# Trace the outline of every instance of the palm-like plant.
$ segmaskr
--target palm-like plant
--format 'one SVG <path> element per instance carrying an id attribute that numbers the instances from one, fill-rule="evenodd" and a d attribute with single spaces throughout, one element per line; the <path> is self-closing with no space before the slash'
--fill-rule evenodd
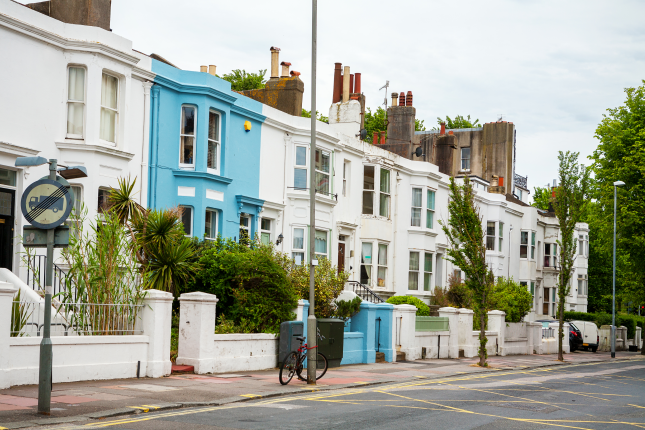
<path id="1" fill-rule="evenodd" d="M 132 181 L 129 176 L 128 178 L 118 178 L 118 187 L 110 190 L 108 197 L 109 207 L 118 218 L 122 224 L 126 224 L 128 221 L 141 219 L 147 211 L 133 199 L 134 189 L 136 182 L 136 177 Z"/>

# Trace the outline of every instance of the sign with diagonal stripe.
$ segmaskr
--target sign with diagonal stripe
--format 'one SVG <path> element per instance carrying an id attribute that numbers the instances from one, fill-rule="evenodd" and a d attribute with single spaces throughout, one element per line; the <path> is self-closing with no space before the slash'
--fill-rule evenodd
<path id="1" fill-rule="evenodd" d="M 64 223 L 67 219 L 73 207 L 72 195 L 65 186 L 56 181 L 48 179 L 42 179 L 35 182 L 28 187 L 22 195 L 21 204 L 21 209 L 24 216 L 31 225 L 41 229 L 52 229 Z"/>

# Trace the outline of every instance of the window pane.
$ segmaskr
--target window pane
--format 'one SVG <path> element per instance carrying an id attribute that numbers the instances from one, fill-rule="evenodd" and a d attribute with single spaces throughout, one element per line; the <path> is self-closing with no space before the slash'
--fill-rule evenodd
<path id="1" fill-rule="evenodd" d="M 552 255 L 557 255 L 557 244 L 553 244 L 552 249 Z"/>
<path id="2" fill-rule="evenodd" d="M 433 220 L 434 212 L 430 210 L 427 210 L 426 224 L 426 228 L 430 228 L 429 229 L 433 228 Z"/>
<path id="3" fill-rule="evenodd" d="M 84 101 L 85 99 L 84 95 L 85 83 L 85 69 L 83 68 L 70 67 L 69 70 L 68 93 L 68 100 L 79 101 Z"/>
<path id="4" fill-rule="evenodd" d="M 212 211 L 206 211 L 205 216 L 205 234 L 206 238 L 212 239 L 216 238 L 217 234 L 216 229 L 216 213 Z"/>
<path id="5" fill-rule="evenodd" d="M 245 227 L 248 229 L 249 225 L 249 217 L 245 216 L 241 216 L 240 219 L 240 226 Z"/>
<path id="6" fill-rule="evenodd" d="M 381 192 L 389 194 L 390 192 L 390 171 L 386 169 L 381 168 L 380 173 L 380 190 Z"/>
<path id="7" fill-rule="evenodd" d="M 385 217 L 389 217 L 390 196 L 386 194 L 380 194 L 380 200 L 379 215 Z"/>
<path id="8" fill-rule="evenodd" d="M 490 236 L 494 236 L 495 234 L 495 222 L 487 222 L 487 235 Z"/>
<path id="9" fill-rule="evenodd" d="M 301 169 L 297 168 L 295 169 L 294 170 L 294 188 L 297 190 L 303 190 L 307 188 L 307 170 L 305 169 Z"/>
<path id="10" fill-rule="evenodd" d="M 528 252 L 528 246 L 526 245 L 521 245 L 520 248 L 520 258 L 527 258 Z"/>
<path id="11" fill-rule="evenodd" d="M 330 154 L 320 150 L 316 150 L 315 159 L 315 169 L 326 173 L 330 173 Z"/>
<path id="12" fill-rule="evenodd" d="M 550 244 L 546 243 L 545 244 L 545 255 L 551 255 L 550 248 Z"/>
<path id="13" fill-rule="evenodd" d="M 379 244 L 378 247 L 378 265 L 382 266 L 386 266 L 387 264 L 387 245 L 383 244 Z"/>
<path id="14" fill-rule="evenodd" d="M 83 127 L 84 105 L 80 103 L 68 103 L 67 130 L 67 134 L 83 135 Z"/>
<path id="15" fill-rule="evenodd" d="M 409 269 L 412 270 L 419 270 L 419 252 L 410 252 L 410 256 Z"/>
<path id="16" fill-rule="evenodd" d="M 295 229 L 294 228 L 293 247 L 295 249 L 304 249 L 304 229 L 297 229 L 299 228 Z"/>
<path id="17" fill-rule="evenodd" d="M 528 244 L 528 232 L 522 231 L 521 234 L 521 244 L 523 245 Z"/>
<path id="18" fill-rule="evenodd" d="M 503 236 L 503 230 L 504 224 L 503 222 L 499 222 L 499 237 L 502 238 Z"/>
<path id="19" fill-rule="evenodd" d="M 498 252 L 502 252 L 503 240 L 502 238 L 499 238 L 499 243 Z"/>
<path id="20" fill-rule="evenodd" d="M 261 243 L 267 245 L 271 243 L 270 234 L 270 233 L 261 232 Z"/>
<path id="21" fill-rule="evenodd" d="M 73 194 L 74 198 L 74 202 L 73 211 L 70 215 L 72 217 L 79 217 L 81 213 L 82 205 L 82 187 L 73 185 L 71 187 Z M 2 179 L 2 173 L 5 173 L 0 169 L 0 184 L 9 185 L 13 185 L 5 183 Z M 14 174 L 15 179 L 15 171 Z"/>
<path id="22" fill-rule="evenodd" d="M 261 221 L 261 230 L 270 230 L 271 228 L 271 219 L 266 218 L 262 218 Z"/>
<path id="23" fill-rule="evenodd" d="M 371 275 L 372 267 L 369 265 L 361 265 L 361 283 L 367 285 L 371 285 Z"/>
<path id="24" fill-rule="evenodd" d="M 363 242 L 362 245 L 361 264 L 370 264 L 370 266 L 372 262 L 371 258 L 372 254 L 372 243 L 370 242 Z"/>
<path id="25" fill-rule="evenodd" d="M 182 120 L 180 134 L 185 135 L 194 135 L 195 129 L 195 108 L 190 106 L 182 106 Z"/>
<path id="26" fill-rule="evenodd" d="M 207 165 L 208 168 L 213 169 L 217 169 L 217 150 L 218 144 L 214 142 L 210 141 L 208 143 Z"/>
<path id="27" fill-rule="evenodd" d="M 530 285 L 530 289 L 531 295 L 534 295 L 535 289 L 535 282 L 531 282 Z"/>
<path id="28" fill-rule="evenodd" d="M 363 191 L 363 209 L 362 213 L 365 214 L 373 215 L 373 198 L 374 192 L 370 191 Z"/>
<path id="29" fill-rule="evenodd" d="M 412 208 L 411 215 L 411 226 L 413 226 L 420 227 L 421 223 L 421 209 L 419 208 Z"/>
<path id="30" fill-rule="evenodd" d="M 292 253 L 292 257 L 295 261 L 296 266 L 297 265 L 301 265 L 303 263 L 304 257 L 304 253 L 300 252 L 294 252 Z"/>
<path id="31" fill-rule="evenodd" d="M 435 192 L 430 190 L 428 190 L 427 193 L 427 209 L 434 210 L 435 208 Z"/>
<path id="32" fill-rule="evenodd" d="M 418 290 L 418 272 L 409 272 L 409 276 L 408 289 L 411 290 Z"/>
<path id="33" fill-rule="evenodd" d="M 103 140 L 114 143 L 115 141 L 116 116 L 116 112 L 105 108 L 101 108 L 100 127 L 100 138 Z"/>
<path id="34" fill-rule="evenodd" d="M 413 188 L 412 191 L 412 206 L 415 207 L 421 207 L 422 205 L 422 189 L 418 188 Z"/>
<path id="35" fill-rule="evenodd" d="M 425 253 L 424 262 L 424 271 L 427 272 L 432 272 L 432 256 L 434 256 L 430 253 Z"/>
<path id="36" fill-rule="evenodd" d="M 319 254 L 327 254 L 327 232 L 320 231 L 316 230 L 315 235 L 315 252 Z"/>
<path id="37" fill-rule="evenodd" d="M 367 190 L 374 190 L 374 184 L 375 186 L 374 177 L 374 166 L 364 166 L 364 189 Z"/>
<path id="38" fill-rule="evenodd" d="M 109 200 L 108 202 L 109 191 L 104 189 L 99 189 L 98 192 L 98 209 L 97 207 L 98 212 L 103 212 L 109 208 Z"/>
<path id="39" fill-rule="evenodd" d="M 191 235 L 192 233 L 192 208 L 188 207 L 182 207 L 182 222 L 184 227 L 184 231 L 186 235 Z"/>
<path id="40" fill-rule="evenodd" d="M 531 246 L 531 259 L 535 260 L 535 246 Z"/>
<path id="41" fill-rule="evenodd" d="M 115 77 L 106 74 L 102 74 L 102 81 L 101 105 L 113 109 L 117 109 L 117 99 L 118 79 Z"/>
<path id="42" fill-rule="evenodd" d="M 536 234 L 537 233 L 533 232 L 532 233 L 531 245 L 535 245 L 535 242 Z"/>
<path id="43" fill-rule="evenodd" d="M 377 275 L 377 286 L 381 287 L 385 287 L 385 283 L 386 277 L 387 269 L 388 268 L 379 266 L 378 268 Z"/>
<path id="44" fill-rule="evenodd" d="M 219 141 L 219 115 L 212 111 L 209 111 L 209 130 L 208 139 L 213 140 Z"/>
<path id="45" fill-rule="evenodd" d="M 181 139 L 180 158 L 180 163 L 185 164 L 194 164 L 194 137 L 186 136 L 181 136 L 180 141 Z"/>
<path id="46" fill-rule="evenodd" d="M 487 236 L 486 238 L 486 242 L 487 250 L 491 250 L 494 251 L 495 239 L 495 237 L 493 236 Z"/>
<path id="47" fill-rule="evenodd" d="M 461 151 L 461 158 L 462 160 L 461 165 L 461 169 L 464 170 L 470 169 L 470 148 L 462 148 Z"/>
<path id="48" fill-rule="evenodd" d="M 315 172 L 316 184 L 316 191 L 323 193 L 329 194 L 330 190 L 330 184 L 329 175 L 317 171 Z"/>
<path id="49" fill-rule="evenodd" d="M 431 282 L 432 274 L 430 273 L 424 273 L 424 291 L 431 291 Z"/>

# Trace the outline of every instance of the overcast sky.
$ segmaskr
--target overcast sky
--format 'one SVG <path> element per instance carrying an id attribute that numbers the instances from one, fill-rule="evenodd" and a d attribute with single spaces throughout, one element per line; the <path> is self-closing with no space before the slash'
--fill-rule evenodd
<path id="1" fill-rule="evenodd" d="M 331 103 L 334 62 L 341 62 L 362 75 L 362 89 L 372 110 L 383 102 L 384 92 L 378 89 L 390 80 L 389 92 L 412 91 L 418 119 L 424 119 L 428 129 L 435 125 L 437 116 L 471 115 L 482 123 L 502 119 L 515 122 L 517 131 L 517 174 L 528 175 L 529 187 L 543 186 L 557 176 L 557 150 L 579 151 L 583 160 L 597 147 L 594 131 L 606 109 L 620 105 L 624 100 L 623 88 L 638 86 L 645 77 L 645 1 L 554 1 L 506 0 L 442 1 L 320 0 L 318 8 L 318 110 L 326 115 Z M 112 0 L 112 25 L 113 32 L 132 40 L 134 48 L 148 54 L 158 53 L 182 69 L 199 70 L 200 65 L 216 64 L 219 75 L 238 68 L 253 71 L 270 68 L 270 46 L 281 47 L 280 61 L 290 61 L 305 83 L 304 107 L 310 108 L 311 44 L 311 0 L 262 0 L 228 1 Z"/>

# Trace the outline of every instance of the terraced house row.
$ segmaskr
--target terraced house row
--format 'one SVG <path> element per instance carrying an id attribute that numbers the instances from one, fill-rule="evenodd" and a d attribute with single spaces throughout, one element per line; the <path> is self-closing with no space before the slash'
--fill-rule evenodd
<path id="1" fill-rule="evenodd" d="M 444 259 L 448 244 L 438 222 L 447 219 L 449 177 L 470 177 L 477 189 L 477 198 L 486 231 L 487 256 L 496 276 L 511 276 L 529 288 L 535 299 L 530 319 L 556 314 L 559 228 L 553 215 L 530 206 L 527 180 L 515 172 L 516 127 L 507 121 L 490 122 L 479 128 L 414 132 L 415 111 L 411 90 L 392 94 L 387 133 L 372 136 L 373 144 L 361 139 L 365 104 L 360 75 L 339 64 L 321 66 L 320 73 L 334 73 L 333 103 L 329 108 L 329 123 L 317 123 L 315 163 L 310 165 L 310 119 L 300 117 L 305 84 L 287 62 L 280 63 L 280 49 L 272 47 L 266 51 L 272 74 L 264 89 L 241 92 L 232 91 L 229 83 L 215 76 L 215 66 L 202 66 L 199 71 L 181 70 L 159 55 L 134 52 L 131 42 L 109 31 L 109 1 L 88 1 L 88 7 L 98 9 L 85 20 L 61 10 L 0 0 L 0 56 L 5 61 L 0 73 L 3 90 L 0 105 L 0 264 L 30 284 L 34 277 L 22 266 L 19 234 L 26 222 L 18 209 L 18 199 L 25 188 L 46 173 L 14 167 L 16 157 L 37 155 L 88 168 L 88 178 L 71 181 L 79 207 L 82 201 L 92 220 L 104 205 L 107 192 L 122 177 L 137 177 L 138 201 L 148 208 L 182 207 L 186 235 L 206 239 L 256 237 L 306 265 L 313 258 L 327 258 L 361 284 L 383 297 L 408 294 L 429 301 L 435 286 L 446 287 L 450 276 L 462 277 L 460 269 Z M 579 253 L 566 310 L 587 311 L 588 225 L 578 224 Z M 315 256 L 309 255 L 309 188 L 316 187 Z M 315 184 L 309 183 L 311 169 L 315 170 Z M 58 269 L 64 272 L 65 266 L 57 259 Z"/>

